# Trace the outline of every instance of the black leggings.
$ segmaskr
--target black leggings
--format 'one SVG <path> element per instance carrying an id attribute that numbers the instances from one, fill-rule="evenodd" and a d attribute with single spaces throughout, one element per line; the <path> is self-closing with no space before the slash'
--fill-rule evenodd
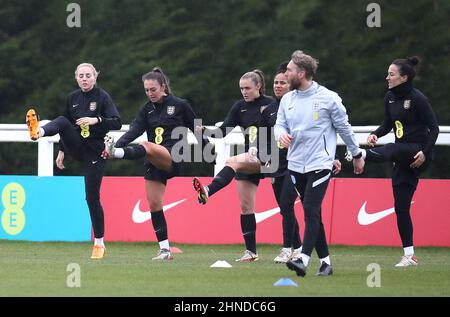
<path id="1" fill-rule="evenodd" d="M 419 175 L 428 165 L 431 159 L 427 157 L 423 165 L 419 168 L 410 168 L 409 165 L 414 161 L 414 157 L 421 149 L 418 144 L 410 143 L 388 143 L 387 145 L 366 150 L 366 161 L 383 162 L 389 161 L 394 163 L 392 175 L 392 184 L 395 206 L 395 210 L 397 218 L 397 225 L 403 247 L 408 247 L 413 246 L 413 226 L 410 213 L 411 202 L 419 180 Z"/>
<path id="2" fill-rule="evenodd" d="M 409 184 L 404 183 L 404 184 L 393 186 L 393 191 L 395 203 L 395 210 L 397 218 L 397 225 L 403 247 L 408 247 L 413 246 L 413 226 L 410 213 L 410 209 L 412 198 L 415 192 L 415 188 Z"/>
<path id="3" fill-rule="evenodd" d="M 300 196 L 305 214 L 305 229 L 303 243 L 302 253 L 311 256 L 312 251 L 315 247 L 318 255 L 320 259 L 329 256 L 328 246 L 326 240 L 324 227 L 322 222 L 321 207 L 331 175 L 331 170 L 321 170 L 309 172 L 304 174 L 290 171 L 292 180 Z"/>
<path id="4" fill-rule="evenodd" d="M 45 136 L 52 136 L 59 133 L 64 147 L 64 151 L 82 163 L 84 174 L 86 199 L 89 210 L 95 238 L 100 238 L 104 237 L 104 212 L 100 202 L 100 189 L 105 167 L 105 160 L 100 157 L 99 151 L 94 148 L 94 144 L 90 146 L 84 141 L 78 131 L 66 117 L 61 116 L 43 126 L 45 132 Z M 100 149 L 103 144 L 95 144 Z M 103 143 L 100 139 L 97 143 Z"/>
<path id="5" fill-rule="evenodd" d="M 280 207 L 280 212 L 282 216 L 283 240 L 283 248 L 291 248 L 298 249 L 302 244 L 299 231 L 299 226 L 294 209 L 294 204 L 298 195 L 293 184 L 289 172 L 284 175 L 273 178 L 272 186 L 275 197 L 279 207 Z"/>

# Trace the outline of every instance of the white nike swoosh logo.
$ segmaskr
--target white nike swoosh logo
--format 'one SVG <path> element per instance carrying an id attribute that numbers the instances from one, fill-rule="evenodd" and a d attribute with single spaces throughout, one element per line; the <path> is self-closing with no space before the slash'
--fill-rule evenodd
<path id="1" fill-rule="evenodd" d="M 92 161 L 92 164 L 95 164 L 99 161 Z"/>
<path id="2" fill-rule="evenodd" d="M 150 114 L 155 111 L 153 110 L 147 113 Z"/>
<path id="3" fill-rule="evenodd" d="M 144 211 L 146 212 L 141 211 L 139 205 L 140 205 L 140 201 L 139 199 L 133 210 L 132 217 L 133 222 L 138 223 L 142 223 L 147 221 L 151 219 L 151 212 L 149 211 Z M 185 201 L 187 199 L 183 199 L 165 206 L 163 206 L 163 211 L 165 212 L 170 209 L 181 203 Z"/>
<path id="4" fill-rule="evenodd" d="M 393 103 L 395 101 L 389 100 L 389 103 Z"/>
<path id="5" fill-rule="evenodd" d="M 367 200 L 362 206 L 358 214 L 358 223 L 361 225 L 369 225 L 375 222 L 380 220 L 385 217 L 395 212 L 395 208 L 392 208 L 385 210 L 373 213 L 370 213 L 370 214 L 366 212 L 366 206 Z M 412 205 L 415 202 L 411 202 Z"/>
<path id="6" fill-rule="evenodd" d="M 255 216 L 256 222 L 257 223 L 261 222 L 271 217 L 280 212 L 280 208 L 278 207 L 276 207 L 276 208 L 261 212 L 255 212 Z M 300 202 L 298 199 L 294 204 L 296 204 Z"/>
<path id="7" fill-rule="evenodd" d="M 240 111 L 243 112 L 248 111 L 245 109 L 243 110 Z"/>
<path id="8" fill-rule="evenodd" d="M 271 113 L 270 116 L 272 116 L 277 113 Z"/>

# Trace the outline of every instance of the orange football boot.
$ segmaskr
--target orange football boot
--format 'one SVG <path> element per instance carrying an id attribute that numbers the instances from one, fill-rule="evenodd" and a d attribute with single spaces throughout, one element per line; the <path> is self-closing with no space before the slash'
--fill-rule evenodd
<path id="1" fill-rule="evenodd" d="M 37 113 L 34 109 L 31 109 L 27 111 L 26 118 L 26 123 L 28 127 L 29 132 L 31 140 L 37 140 L 39 137 L 39 117 Z"/>
<path id="2" fill-rule="evenodd" d="M 91 257 L 91 259 L 103 259 L 105 255 L 106 248 L 103 246 L 98 245 L 94 245 Z"/>

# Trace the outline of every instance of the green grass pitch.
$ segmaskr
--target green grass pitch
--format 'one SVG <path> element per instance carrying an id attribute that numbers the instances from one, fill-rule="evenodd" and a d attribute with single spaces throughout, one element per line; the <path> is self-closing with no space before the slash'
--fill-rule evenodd
<path id="1" fill-rule="evenodd" d="M 92 243 L 67 243 L 59 242 L 45 243 L 10 241 L 1 240 L 0 245 L 0 296 L 110 296 L 207 297 L 257 297 L 340 296 L 450 296 L 450 255 L 449 248 L 415 248 L 420 263 L 418 267 L 394 268 L 402 254 L 402 248 L 330 246 L 330 251 L 335 274 L 329 277 L 315 277 L 319 264 L 314 252 L 306 277 L 299 278 L 283 264 L 274 264 L 273 259 L 279 251 L 279 246 L 271 245 L 258 245 L 260 260 L 252 263 L 238 263 L 233 261 L 243 253 L 243 245 L 194 245 L 172 244 L 182 250 L 183 254 L 175 254 L 175 260 L 168 262 L 152 261 L 151 257 L 155 256 L 158 248 L 156 243 L 107 243 L 107 256 L 101 261 L 89 260 Z M 375 282 L 373 271 L 367 271 L 370 263 L 377 263 L 381 268 L 379 277 L 380 287 L 369 287 L 367 281 Z M 80 287 L 69 287 L 68 282 L 74 272 L 68 264 L 72 263 L 79 265 L 79 275 Z M 289 278 L 297 283 L 299 287 L 276 287 L 272 285 L 281 278 Z M 217 260 L 224 260 L 231 264 L 233 268 L 213 268 L 209 267 Z"/>

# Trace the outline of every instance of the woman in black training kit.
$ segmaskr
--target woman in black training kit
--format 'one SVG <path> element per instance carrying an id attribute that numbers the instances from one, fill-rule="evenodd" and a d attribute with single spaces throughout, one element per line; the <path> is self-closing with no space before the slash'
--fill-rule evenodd
<path id="1" fill-rule="evenodd" d="M 397 219 L 397 224 L 404 250 L 404 255 L 396 267 L 405 267 L 419 264 L 417 258 L 414 254 L 413 233 L 413 227 L 410 212 L 412 198 L 418 184 L 420 173 L 429 165 L 433 155 L 433 148 L 439 133 L 439 129 L 436 117 L 426 96 L 413 86 L 412 82 L 416 74 L 415 68 L 420 61 L 416 56 L 410 58 L 394 60 L 389 67 L 387 78 L 389 90 L 385 97 L 385 117 L 382 125 L 370 134 L 367 140 L 368 144 L 373 147 L 379 138 L 385 135 L 394 129 L 395 137 L 395 142 L 371 149 L 363 150 L 362 156 L 367 161 L 380 162 L 393 161 L 392 183 Z"/>
<path id="2" fill-rule="evenodd" d="M 104 233 L 104 212 L 100 202 L 100 189 L 105 167 L 105 161 L 100 157 L 104 148 L 103 139 L 108 131 L 120 129 L 122 124 L 119 113 L 109 94 L 102 89 L 96 86 L 98 73 L 92 64 L 84 63 L 76 67 L 75 77 L 80 88 L 71 93 L 68 97 L 63 115 L 48 123 L 44 127 L 39 127 L 38 117 L 35 110 L 30 109 L 27 114 L 27 120 L 30 136 L 33 140 L 46 136 L 60 135 L 60 149 L 55 163 L 60 170 L 65 168 L 63 163 L 66 152 L 83 164 L 84 173 L 86 198 L 89 210 L 95 238 L 91 259 L 101 259 L 105 256 Z"/>
<path id="3" fill-rule="evenodd" d="M 274 258 L 274 263 L 284 263 L 301 253 L 301 248 L 302 244 L 299 231 L 299 225 L 295 213 L 294 207 L 295 201 L 298 196 L 287 169 L 287 148 L 285 148 L 275 141 L 272 128 L 272 133 L 268 133 L 268 152 L 271 149 L 270 142 L 277 143 L 279 159 L 278 158 L 279 165 L 278 169 L 273 173 L 265 175 L 271 177 L 272 188 L 282 216 L 283 246 L 279 255 Z M 261 125 L 272 127 L 275 125 L 280 101 L 283 95 L 290 91 L 290 87 L 285 72 L 286 72 L 287 62 L 280 65 L 276 71 L 273 84 L 273 90 L 275 99 L 262 113 L 262 121 Z"/>
<path id="4" fill-rule="evenodd" d="M 195 114 L 190 105 L 186 100 L 174 96 L 171 92 L 168 80 L 160 68 L 154 68 L 152 71 L 142 76 L 145 92 L 149 100 L 140 111 L 130 126 L 129 130 L 115 143 L 111 136 L 106 136 L 104 157 L 122 159 L 133 160 L 146 157 L 145 170 L 146 195 L 150 206 L 152 223 L 159 245 L 160 249 L 157 255 L 153 260 L 173 260 L 169 244 L 167 225 L 163 210 L 163 199 L 168 179 L 178 175 L 182 154 L 174 150 L 172 155 L 172 148 L 178 142 L 177 148 L 183 144 L 187 146 L 187 128 L 194 130 L 194 122 Z M 126 146 L 131 142 L 144 133 L 146 132 L 148 141 L 141 144 Z M 181 126 L 180 133 L 177 138 L 172 138 L 172 131 Z M 181 155 L 175 159 L 174 155 Z"/>
<path id="5" fill-rule="evenodd" d="M 199 203 L 206 204 L 209 197 L 228 185 L 235 177 L 237 181 L 237 189 L 241 207 L 241 227 L 246 247 L 245 254 L 235 261 L 248 262 L 256 261 L 259 259 L 256 249 L 256 220 L 254 210 L 256 192 L 261 176 L 261 162 L 257 154 L 258 136 L 260 132 L 261 114 L 264 109 L 271 103 L 273 99 L 264 95 L 265 89 L 264 75 L 260 69 L 245 73 L 240 79 L 239 85 L 243 98 L 234 104 L 220 127 L 213 129 L 208 129 L 208 133 L 212 134 L 215 138 L 225 137 L 227 133 L 231 132 L 234 127 L 239 126 L 244 130 L 245 146 L 245 153 L 228 158 L 224 167 L 215 177 L 209 185 L 203 186 L 198 178 L 194 178 L 193 183 L 194 188 L 197 193 Z"/>

